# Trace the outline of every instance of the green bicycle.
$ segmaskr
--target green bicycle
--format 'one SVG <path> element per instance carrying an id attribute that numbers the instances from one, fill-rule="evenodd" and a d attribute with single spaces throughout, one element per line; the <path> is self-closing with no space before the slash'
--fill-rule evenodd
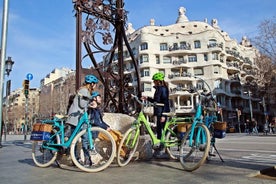
<path id="1" fill-rule="evenodd" d="M 178 132 L 177 131 L 177 126 L 183 124 L 190 123 L 192 118 L 184 118 L 176 117 L 170 113 L 163 114 L 171 116 L 170 120 L 166 122 L 164 129 L 162 133 L 161 139 L 157 139 L 156 135 L 152 129 L 150 124 L 145 116 L 144 111 L 144 107 L 159 106 L 165 106 L 162 104 L 141 101 L 138 97 L 133 95 L 133 98 L 141 105 L 141 109 L 137 118 L 133 123 L 130 129 L 127 130 L 119 144 L 117 154 L 117 162 L 119 166 L 124 166 L 128 164 L 132 159 L 136 151 L 141 133 L 140 128 L 144 125 L 151 138 L 153 146 L 152 146 L 154 150 L 157 145 L 163 145 L 170 158 L 175 159 L 179 159 L 179 148 L 181 140 Z M 124 155 L 120 154 L 124 151 Z"/>

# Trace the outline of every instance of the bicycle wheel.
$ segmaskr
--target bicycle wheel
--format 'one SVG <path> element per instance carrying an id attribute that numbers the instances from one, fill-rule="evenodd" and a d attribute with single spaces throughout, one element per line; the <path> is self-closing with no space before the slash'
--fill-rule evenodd
<path id="1" fill-rule="evenodd" d="M 170 131 L 168 131 L 166 135 L 165 140 L 168 145 L 166 148 L 166 152 L 167 152 L 171 159 L 179 159 L 179 150 L 181 149 L 179 149 L 181 141 L 179 137 L 178 135 L 177 137 L 177 126 L 175 126 L 171 128 Z"/>
<path id="2" fill-rule="evenodd" d="M 180 162 L 185 171 L 192 171 L 198 169 L 205 161 L 209 151 L 210 147 L 210 134 L 208 129 L 205 125 L 201 124 L 199 124 L 195 126 L 194 130 L 192 130 L 192 127 L 188 129 L 181 143 L 180 148 Z M 194 131 L 194 134 L 192 138 L 192 143 L 190 143 L 191 130 L 192 131 Z"/>
<path id="3" fill-rule="evenodd" d="M 57 132 L 54 130 L 50 138 L 50 140 L 46 141 L 34 141 L 32 145 L 32 158 L 35 164 L 40 167 L 47 167 L 54 163 L 57 157 L 58 153 L 58 151 L 55 151 L 50 149 L 46 147 L 47 145 L 47 143 L 51 143 L 60 144 L 60 138 L 58 134 L 54 134 Z"/>
<path id="4" fill-rule="evenodd" d="M 139 135 L 140 133 L 139 128 L 131 128 L 127 130 L 119 144 L 117 154 L 117 162 L 120 167 L 127 165 L 131 160 L 135 153 L 139 142 Z"/>
<path id="5" fill-rule="evenodd" d="M 114 159 L 116 152 L 116 144 L 113 138 L 109 132 L 99 127 L 92 127 L 90 130 L 92 134 L 92 141 L 84 142 L 82 137 L 88 134 L 86 129 L 79 132 L 73 140 L 70 147 L 70 152 L 72 159 L 73 163 L 80 169 L 87 172 L 98 172 L 105 169 L 106 168 L 111 164 Z M 89 142 L 91 142 L 94 144 L 90 146 L 94 149 L 89 149 L 90 147 Z M 86 162 L 87 157 L 88 158 L 90 163 L 88 165 Z M 84 148 L 87 147 L 88 149 Z"/>

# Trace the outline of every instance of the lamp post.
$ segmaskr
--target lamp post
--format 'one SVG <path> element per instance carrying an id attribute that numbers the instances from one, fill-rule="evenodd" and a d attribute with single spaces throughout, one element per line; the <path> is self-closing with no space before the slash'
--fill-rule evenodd
<path id="1" fill-rule="evenodd" d="M 1 58 L 0 79 L 0 85 L 1 83 L 0 92 L 0 96 L 1 94 L 0 101 L 0 136 L 1 134 L 0 141 L 0 147 L 2 147 L 2 143 L 1 145 L 2 139 L 2 108 L 3 94 L 4 76 L 5 68 L 4 64 L 6 56 L 6 50 L 7 36 L 8 18 L 8 12 L 9 2 L 8 0 L 4 0 L 3 3 L 3 8 L 2 25 L 1 50 Z"/>
<path id="2" fill-rule="evenodd" d="M 9 58 L 5 61 L 4 71 L 3 73 L 5 76 L 6 74 L 8 78 L 10 73 L 12 70 L 12 66 L 13 68 L 14 61 L 12 61 L 11 57 L 7 57 Z M 0 113 L 1 111 L 0 115 L 1 119 L 0 134 L 1 138 L 0 136 L 0 147 L 2 147 L 2 132 L 3 132 L 2 128 L 3 124 L 2 115 L 3 114 L 2 111 L 2 105 L 0 105 Z M 4 84 L 2 81 L 2 86 L 1 91 L 2 89 L 1 95 L 2 93 L 1 97 L 1 100 L 3 100 L 3 90 Z M 6 97 L 6 101 L 9 99 L 7 98 L 9 94 L 7 92 Z M 6 107 L 7 109 L 8 105 L 6 102 Z M 4 81 L 4 76 L 3 79 Z M 6 91 L 8 91 L 7 89 Z"/>
<path id="3" fill-rule="evenodd" d="M 249 100 L 250 116 L 252 122 L 253 116 L 252 104 L 251 91 L 247 91 L 249 92 L 245 92 L 243 93 L 248 94 Z"/>
<path id="4" fill-rule="evenodd" d="M 265 126 L 265 132 L 266 136 L 269 130 L 268 129 L 268 116 L 267 118 L 268 115 L 265 101 L 265 97 L 263 95 L 262 103 L 264 112 Z"/>

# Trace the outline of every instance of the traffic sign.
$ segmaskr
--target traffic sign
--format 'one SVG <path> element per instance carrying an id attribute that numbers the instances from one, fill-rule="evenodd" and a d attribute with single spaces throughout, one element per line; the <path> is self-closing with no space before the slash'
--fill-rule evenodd
<path id="1" fill-rule="evenodd" d="M 30 73 L 29 72 L 26 76 L 26 77 L 28 80 L 32 80 L 33 79 L 33 75 Z"/>

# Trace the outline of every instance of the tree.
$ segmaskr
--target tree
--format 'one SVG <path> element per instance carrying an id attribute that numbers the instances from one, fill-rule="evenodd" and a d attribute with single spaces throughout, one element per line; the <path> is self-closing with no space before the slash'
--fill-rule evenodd
<path id="1" fill-rule="evenodd" d="M 261 54 L 266 56 L 271 59 L 271 61 L 273 65 L 276 65 L 276 17 L 273 17 L 273 18 L 262 21 L 258 27 L 258 34 L 253 40 L 254 45 L 258 48 Z"/>
<path id="2" fill-rule="evenodd" d="M 259 68 L 259 75 L 260 77 L 258 83 L 260 95 L 265 98 L 269 105 L 270 110 L 271 114 L 276 111 L 276 17 L 273 17 L 273 18 L 265 20 L 258 25 L 258 34 L 252 41 L 254 45 L 259 51 L 260 53 L 257 59 L 256 58 L 256 63 Z"/>
<path id="3" fill-rule="evenodd" d="M 265 55 L 260 54 L 256 59 L 256 65 L 257 65 L 259 69 L 259 73 L 258 77 L 259 77 L 258 81 L 258 85 L 261 87 L 269 86 L 275 75 L 274 71 L 275 65 L 275 64 L 273 65 L 271 58 L 270 58 Z"/>

